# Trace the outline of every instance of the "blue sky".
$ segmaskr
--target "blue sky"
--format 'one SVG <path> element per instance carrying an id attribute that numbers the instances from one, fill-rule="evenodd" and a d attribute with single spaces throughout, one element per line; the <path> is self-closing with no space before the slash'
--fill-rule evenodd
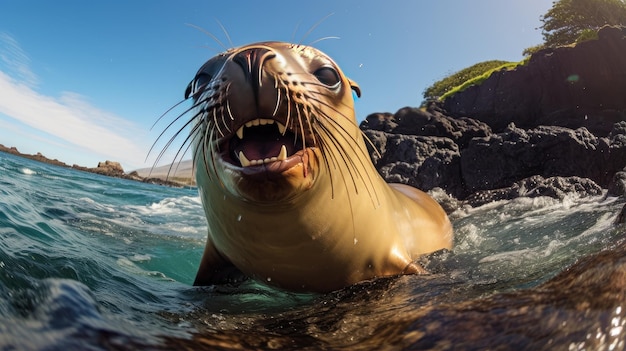
<path id="1" fill-rule="evenodd" d="M 552 5 L 552 0 L 481 0 L 295 1 L 217 1 L 165 0 L 53 1 L 3 0 L 0 4 L 0 143 L 27 153 L 39 152 L 67 163 L 92 167 L 106 159 L 120 161 L 127 171 L 152 165 L 155 154 L 145 161 L 149 148 L 166 124 L 162 122 L 150 131 L 151 126 L 162 113 L 182 99 L 185 88 L 200 66 L 223 48 L 205 33 L 188 25 L 200 26 L 217 37 L 227 46 L 231 46 L 219 23 L 223 24 L 235 46 L 266 40 L 297 41 L 306 44 L 325 37 L 338 37 L 313 44 L 332 57 L 352 79 L 359 83 L 364 95 L 356 102 L 357 117 L 360 121 L 372 112 L 394 112 L 405 106 L 419 106 L 423 90 L 437 80 L 477 62 L 494 59 L 518 61 L 524 48 L 541 43 L 540 18 Z M 309 34 L 305 35 L 313 25 L 333 13 Z M 172 160 L 169 154 L 163 162 Z"/>

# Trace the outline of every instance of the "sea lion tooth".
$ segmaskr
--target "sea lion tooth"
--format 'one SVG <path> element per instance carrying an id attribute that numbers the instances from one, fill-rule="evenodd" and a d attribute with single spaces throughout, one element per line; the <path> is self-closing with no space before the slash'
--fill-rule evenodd
<path id="1" fill-rule="evenodd" d="M 278 156 L 277 157 L 276 156 L 277 160 L 281 160 L 281 161 L 286 159 L 287 157 L 286 145 L 282 145 Z"/>
<path id="2" fill-rule="evenodd" d="M 283 135 L 284 135 L 286 130 L 286 126 L 281 123 L 277 121 L 276 121 L 278 128 L 280 134 Z"/>
<path id="3" fill-rule="evenodd" d="M 242 151 L 240 151 L 238 157 L 240 162 L 243 167 L 247 167 L 251 165 L 251 161 L 248 160 Z"/>
<path id="4" fill-rule="evenodd" d="M 239 128 L 236 132 L 236 134 L 239 139 L 243 139 L 243 132 L 244 128 L 243 126 Z"/>

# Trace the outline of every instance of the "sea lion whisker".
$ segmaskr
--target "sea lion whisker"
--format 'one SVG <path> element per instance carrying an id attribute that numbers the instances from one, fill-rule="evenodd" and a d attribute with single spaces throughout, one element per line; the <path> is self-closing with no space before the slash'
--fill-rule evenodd
<path id="1" fill-rule="evenodd" d="M 287 116 L 285 124 L 286 128 L 286 131 L 289 127 L 290 129 L 291 115 L 291 109 L 292 107 L 290 95 L 286 87 L 285 89 L 285 94 L 287 110 Z"/>
<path id="2" fill-rule="evenodd" d="M 147 159 L 158 142 L 169 129 L 181 118 L 198 106 L 199 105 L 195 104 L 190 107 L 184 111 L 171 121 L 163 130 L 155 140 L 155 141 L 151 146 L 147 154 L 146 159 L 147 161 Z M 188 121 L 184 126 L 183 128 L 187 126 L 190 122 Z"/>
<path id="3" fill-rule="evenodd" d="M 170 138 L 157 157 L 154 162 L 152 168 L 153 170 L 160 161 L 164 155 L 166 151 L 177 138 L 180 133 L 186 128 L 189 122 L 181 128 Z M 189 134 L 185 139 L 173 158 L 172 164 L 175 163 L 178 158 L 181 151 L 189 141 L 192 134 Z M 171 171 L 171 164 L 167 174 L 166 179 L 167 180 Z M 182 156 L 181 159 L 182 162 Z"/>
<path id="4" fill-rule="evenodd" d="M 182 104 L 189 100 L 189 98 L 187 98 L 180 101 L 169 108 L 162 114 L 159 116 L 149 129 L 151 131 L 160 121 L 160 120 L 170 112 Z M 186 112 L 182 113 L 185 114 Z M 177 117 L 178 118 L 181 116 Z"/>
<path id="5" fill-rule="evenodd" d="M 356 229 L 354 211 L 352 203 L 352 198 L 348 190 L 346 198 L 348 199 L 350 212 L 351 216 L 352 224 L 353 237 L 356 243 Z M 346 180 L 346 176 L 342 167 L 339 167 L 338 161 L 332 151 L 326 154 L 334 159 L 337 165 L 336 169 L 339 170 L 340 176 L 345 188 L 348 189 L 348 184 Z M 358 191 L 356 183 L 352 177 L 353 175 L 351 170 L 350 172 L 350 167 L 347 167 L 348 172 L 353 180 L 353 185 L 355 189 L 355 192 L 358 196 Z M 334 145 L 337 146 L 337 141 L 333 138 L 329 138 Z M 347 164 L 345 158 L 340 152 L 341 159 Z M 334 194 L 334 187 L 330 193 Z M 331 175 L 331 179 L 333 178 Z"/>
<path id="6" fill-rule="evenodd" d="M 380 159 L 382 157 L 382 155 L 376 146 L 370 138 L 362 131 L 361 130 L 361 134 L 368 145 L 370 145 L 372 149 Z"/>
<path id="7" fill-rule="evenodd" d="M 329 178 L 331 189 L 331 199 L 334 199 L 335 195 L 334 180 L 332 174 L 333 174 L 333 170 L 331 168 L 331 161 L 333 164 L 335 170 L 338 166 L 338 162 L 335 158 L 334 154 L 330 153 L 324 153 L 325 157 L 323 157 L 326 168 L 329 173 L 330 177 Z M 321 138 L 320 145 L 321 150 L 327 150 L 327 147 L 325 141 Z"/>
<path id="8" fill-rule="evenodd" d="M 234 121 L 234 117 L 232 113 L 232 111 L 230 107 L 230 100 L 227 99 L 226 102 L 226 109 L 228 113 L 228 115 L 231 121 Z M 230 132 L 230 129 L 229 130 Z"/>
<path id="9" fill-rule="evenodd" d="M 295 36 L 298 30 L 300 25 L 301 25 L 302 21 L 300 20 L 296 25 L 293 32 L 292 33 L 291 39 L 290 42 L 295 42 Z"/>
<path id="10" fill-rule="evenodd" d="M 300 41 L 299 40 L 298 46 L 301 46 L 303 41 L 322 23 L 327 19 L 335 13 L 329 13 L 329 14 L 325 16 L 320 20 L 313 25 L 303 36 Z"/>
<path id="11" fill-rule="evenodd" d="M 296 106 L 297 118 L 297 119 L 300 129 L 300 131 L 302 139 L 303 149 L 306 149 L 306 136 L 304 128 L 304 124 L 302 120 L 301 109 L 301 107 L 303 106 L 300 105 Z"/>
<path id="12" fill-rule="evenodd" d="M 217 132 L 219 133 L 221 137 L 225 137 L 225 133 L 221 130 L 217 117 L 217 108 L 213 108 L 212 111 L 213 125 L 217 128 Z M 204 111 L 203 111 L 205 115 L 208 112 Z"/>
<path id="13" fill-rule="evenodd" d="M 230 44 L 230 48 L 234 48 L 235 46 L 232 41 L 230 36 L 224 25 L 218 20 L 216 18 L 216 21 L 222 30 L 225 35 L 227 39 L 229 44 Z"/>
<path id="14" fill-rule="evenodd" d="M 328 36 L 324 37 L 317 39 L 312 42 L 307 44 L 307 45 L 312 46 L 317 43 L 326 40 L 334 39 L 338 40 L 341 39 L 340 37 L 336 36 Z"/>
<path id="15" fill-rule="evenodd" d="M 186 25 L 200 31 L 213 39 L 217 44 L 221 46 L 224 51 L 227 51 L 229 48 L 221 41 L 214 35 L 205 29 L 196 25 L 189 23 L 185 23 L 185 25 Z"/>
<path id="16" fill-rule="evenodd" d="M 207 157 L 213 159 L 213 150 L 214 145 L 213 138 L 215 134 L 215 128 L 205 128 L 199 133 L 200 137 L 199 145 L 201 145 L 200 149 L 202 156 L 202 161 L 206 172 L 208 177 L 211 178 L 211 172 L 208 164 Z M 197 158 L 198 154 L 196 153 L 194 156 L 194 164 L 197 163 Z"/>
<path id="17" fill-rule="evenodd" d="M 230 133 L 232 133 L 232 131 L 229 126 L 225 119 L 226 112 L 230 114 L 230 111 L 228 111 L 229 105 L 227 104 L 224 105 L 226 106 L 222 105 L 220 109 L 221 120 L 226 130 Z M 223 134 L 222 137 L 224 136 Z"/>
<path id="18" fill-rule="evenodd" d="M 188 142 L 192 134 L 189 134 L 189 135 L 185 140 L 177 152 L 171 163 L 167 173 L 166 176 L 166 180 L 168 180 L 170 176 L 172 170 L 172 166 L 176 163 L 176 166 L 174 170 L 175 175 L 178 170 L 178 168 L 182 162 L 185 154 L 188 152 L 190 147 L 192 147 L 193 143 L 192 142 Z M 181 151 L 185 145 L 187 145 L 184 151 L 184 152 L 181 153 Z M 178 159 L 178 162 L 176 162 L 176 159 Z M 179 158 L 179 154 L 180 152 L 180 156 Z"/>
<path id="19" fill-rule="evenodd" d="M 335 148 L 340 152 L 338 153 L 345 165 L 350 175 L 353 182 L 354 189 L 357 194 L 359 193 L 357 184 L 353 177 L 357 176 L 361 179 L 364 179 L 360 175 L 360 173 L 353 161 L 351 159 L 344 156 L 347 153 L 341 152 L 343 149 L 343 147 L 337 138 L 336 138 L 324 128 L 319 128 L 324 131 L 325 135 L 332 143 Z M 329 148 L 325 151 L 332 153 L 333 148 Z M 339 167 L 337 168 L 341 170 L 343 168 Z"/>
<path id="20" fill-rule="evenodd" d="M 356 126 L 358 127 L 355 122 L 356 121 L 352 121 L 352 119 L 344 114 L 334 106 L 329 104 L 323 100 L 319 98 L 314 94 L 312 94 L 311 96 L 310 94 L 310 99 L 324 106 L 333 110 L 333 112 L 334 112 L 350 121 L 351 122 Z M 321 94 L 317 94 L 323 97 L 327 97 L 328 96 Z M 317 108 L 319 109 L 319 105 Z"/>
<path id="21" fill-rule="evenodd" d="M 191 119 L 185 123 L 177 132 L 175 132 L 173 136 L 167 141 L 165 145 L 157 156 L 153 164 L 153 168 L 156 166 L 172 143 L 176 140 L 182 131 L 191 123 L 192 123 L 193 119 Z M 149 152 L 153 150 L 154 145 L 152 146 Z M 162 135 L 166 132 L 164 131 L 160 134 Z"/>
<path id="22" fill-rule="evenodd" d="M 219 175 L 216 171 L 216 159 L 215 155 L 219 152 L 219 147 L 215 141 L 214 142 L 215 131 L 216 130 L 212 129 L 211 132 L 205 142 L 205 149 L 207 148 L 206 144 L 208 144 L 209 153 L 208 157 L 211 159 L 213 173 L 218 180 L 223 186 L 223 183 L 219 176 Z M 204 161 L 205 162 L 205 166 L 208 167 L 206 159 L 206 155 Z"/>
<path id="23" fill-rule="evenodd" d="M 305 120 L 306 120 L 308 129 L 309 131 L 313 131 L 313 127 L 311 121 L 313 118 L 313 116 L 311 114 L 310 106 L 305 106 L 303 105 L 302 107 Z M 316 144 L 316 142 L 315 133 L 313 133 L 314 147 Z"/>
<path id="24" fill-rule="evenodd" d="M 278 112 L 280 106 L 281 98 L 281 89 L 277 88 L 277 86 L 276 85 L 277 97 L 276 104 L 271 116 L 274 117 L 275 117 Z M 274 81 L 277 82 L 277 80 Z M 277 83 L 274 84 L 277 85 Z"/>
<path id="25" fill-rule="evenodd" d="M 367 169 L 365 168 L 369 163 L 370 159 L 369 155 L 361 155 L 361 157 L 357 157 L 360 167 L 358 167 L 352 158 L 347 158 L 352 166 L 356 171 L 367 190 L 369 195 L 372 200 L 375 207 L 380 206 L 380 200 L 373 184 L 373 180 L 368 171 L 360 171 Z M 324 131 L 328 138 L 335 141 L 335 145 L 342 145 L 335 136 L 323 123 L 319 123 L 319 128 Z M 353 144 L 351 139 L 347 139 L 343 133 L 337 133 L 341 135 L 350 147 L 352 153 L 356 155 L 363 154 Z M 338 150 L 342 152 L 342 156 L 348 154 L 343 147 L 336 146 Z M 326 119 L 332 122 L 335 123 L 337 122 L 329 118 Z M 370 185 L 369 187 L 365 182 L 365 178 L 366 178 Z M 363 173 L 367 176 L 363 178 Z M 371 187 L 374 193 L 370 190 Z"/>

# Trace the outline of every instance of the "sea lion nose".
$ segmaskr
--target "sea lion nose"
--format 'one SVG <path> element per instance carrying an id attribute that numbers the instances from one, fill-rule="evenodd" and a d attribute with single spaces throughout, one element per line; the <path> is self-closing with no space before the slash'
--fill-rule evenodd
<path id="1" fill-rule="evenodd" d="M 259 87 L 263 85 L 264 74 L 263 73 L 263 67 L 265 62 L 275 57 L 276 55 L 273 51 L 265 48 L 250 48 L 237 53 L 232 59 L 232 61 L 239 65 L 243 71 L 246 78 L 246 81 L 254 87 Z"/>
<path id="2" fill-rule="evenodd" d="M 245 49 L 235 54 L 231 59 L 234 64 L 240 68 L 244 79 L 241 83 L 247 85 L 246 90 L 249 89 L 252 95 L 252 100 L 247 102 L 253 104 L 248 106 L 248 112 L 253 111 L 257 111 L 253 115 L 271 116 L 276 106 L 277 97 L 278 92 L 275 87 L 274 68 L 267 62 L 276 58 L 278 54 L 270 49 L 257 47 Z M 235 101 L 231 101 L 231 108 Z"/>

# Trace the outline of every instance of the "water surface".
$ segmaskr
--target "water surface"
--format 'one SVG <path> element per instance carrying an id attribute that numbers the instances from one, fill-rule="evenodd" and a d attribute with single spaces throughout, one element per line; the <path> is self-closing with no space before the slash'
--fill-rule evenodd
<path id="1" fill-rule="evenodd" d="M 492 203 L 478 208 L 462 208 L 451 215 L 456 232 L 455 249 L 423 259 L 432 275 L 384 278 L 366 282 L 328 294 L 293 294 L 272 289 L 251 281 L 235 286 L 191 287 L 206 238 L 206 223 L 196 189 L 177 189 L 113 178 L 47 165 L 0 152 L 0 348 L 36 350 L 95 349 L 481 349 L 623 349 L 626 269 L 623 262 L 626 227 L 612 224 L 625 201 L 617 198 L 526 198 Z"/>

